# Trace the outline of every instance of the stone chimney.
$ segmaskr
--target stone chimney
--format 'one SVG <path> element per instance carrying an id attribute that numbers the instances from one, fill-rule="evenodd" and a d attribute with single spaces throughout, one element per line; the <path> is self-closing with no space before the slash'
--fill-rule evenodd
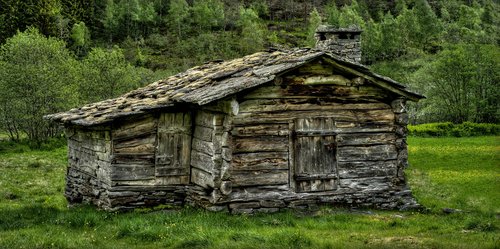
<path id="1" fill-rule="evenodd" d="M 362 30 L 356 27 L 342 28 L 334 28 L 331 26 L 324 25 L 320 25 L 317 29 L 315 34 L 316 42 L 316 49 L 331 53 L 352 61 L 359 63 L 361 62 L 361 36 Z"/>

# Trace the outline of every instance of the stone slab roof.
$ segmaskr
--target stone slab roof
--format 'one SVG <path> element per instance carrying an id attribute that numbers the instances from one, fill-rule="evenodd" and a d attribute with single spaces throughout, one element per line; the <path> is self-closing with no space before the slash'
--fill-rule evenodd
<path id="1" fill-rule="evenodd" d="M 258 86 L 272 80 L 278 75 L 305 64 L 317 58 L 324 56 L 339 64 L 352 69 L 366 76 L 380 86 L 412 100 L 417 100 L 425 97 L 416 93 L 407 90 L 405 86 L 389 78 L 372 73 L 364 66 L 321 51 L 306 48 L 283 51 L 279 50 L 255 53 L 244 57 L 228 61 L 212 61 L 138 89 L 134 90 L 119 97 L 90 104 L 64 112 L 48 115 L 44 118 L 60 123 L 87 126 L 101 125 L 122 117 L 147 113 L 159 109 L 168 108 L 180 103 L 187 103 L 203 105 L 250 88 Z"/>

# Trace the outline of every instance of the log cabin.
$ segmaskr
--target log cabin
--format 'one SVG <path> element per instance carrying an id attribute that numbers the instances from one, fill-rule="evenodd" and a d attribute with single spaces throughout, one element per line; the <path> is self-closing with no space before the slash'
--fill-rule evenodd
<path id="1" fill-rule="evenodd" d="M 69 148 L 65 196 L 70 204 L 90 203 L 107 210 L 124 210 L 163 204 L 173 206 L 186 204 L 204 207 L 209 210 L 237 213 L 272 212 L 289 208 L 307 208 L 323 204 L 388 209 L 411 209 L 419 206 L 406 183 L 404 169 L 408 166 L 406 102 L 425 98 L 392 79 L 374 73 L 361 64 L 360 29 L 337 29 L 321 26 L 316 33 L 317 47 L 265 51 L 228 61 L 212 61 L 120 96 L 67 111 L 46 116 L 50 120 L 64 125 Z"/>

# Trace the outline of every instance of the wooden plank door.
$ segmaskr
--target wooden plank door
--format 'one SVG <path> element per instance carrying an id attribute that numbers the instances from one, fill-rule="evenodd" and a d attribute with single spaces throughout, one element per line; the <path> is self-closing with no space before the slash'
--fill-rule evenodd
<path id="1" fill-rule="evenodd" d="M 338 183 L 338 176 L 336 158 L 336 137 L 333 131 L 333 121 L 329 118 L 309 118 L 305 119 L 297 119 L 295 125 L 294 139 L 295 167 L 295 176 L 294 174 L 295 183 L 298 192 L 310 192 L 336 190 Z"/>
<path id="2" fill-rule="evenodd" d="M 160 182 L 164 184 L 189 184 L 191 144 L 191 129 L 192 125 L 190 113 L 178 112 L 180 113 L 164 113 L 160 115 L 158 126 L 158 141 L 155 162 L 155 177 L 160 178 Z"/>

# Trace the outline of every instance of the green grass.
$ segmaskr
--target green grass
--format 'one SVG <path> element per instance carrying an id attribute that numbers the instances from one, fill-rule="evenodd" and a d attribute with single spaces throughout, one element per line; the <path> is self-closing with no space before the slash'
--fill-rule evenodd
<path id="1" fill-rule="evenodd" d="M 239 216 L 222 213 L 214 213 L 192 208 L 150 212 L 110 213 L 96 210 L 92 207 L 82 206 L 68 209 L 63 195 L 66 152 L 64 148 L 42 151 L 11 150 L 0 152 L 0 248 L 500 248 L 499 199 L 500 182 L 500 137 L 440 138 L 413 138 L 409 138 L 410 164 L 407 173 L 410 184 L 419 202 L 429 208 L 425 213 L 365 210 L 354 212 L 339 208 L 323 207 L 318 211 L 308 215 L 291 211 L 272 214 L 263 214 L 252 216 Z M 444 214 L 442 208 L 462 209 L 460 213 Z"/>

